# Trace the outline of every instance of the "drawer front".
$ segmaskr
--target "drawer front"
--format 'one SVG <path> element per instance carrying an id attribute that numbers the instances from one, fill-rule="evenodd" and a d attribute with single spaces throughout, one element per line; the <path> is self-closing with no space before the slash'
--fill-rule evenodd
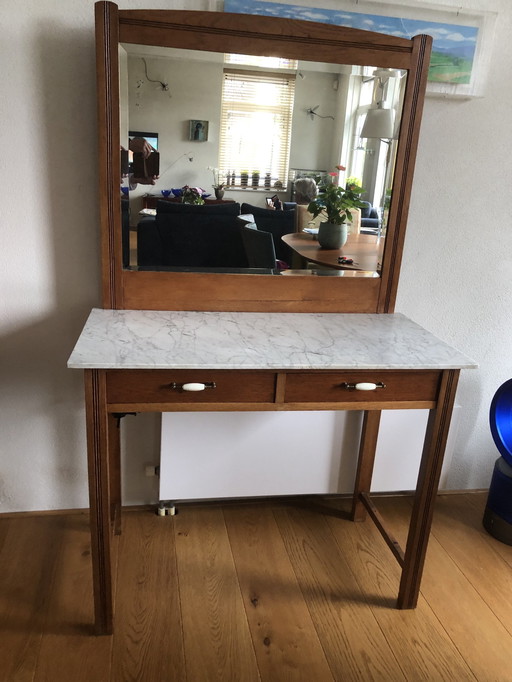
<path id="1" fill-rule="evenodd" d="M 108 370 L 107 375 L 107 403 L 183 403 L 256 402 L 273 402 L 275 395 L 275 373 L 269 372 L 202 370 L 119 370 Z M 189 391 L 182 389 L 183 384 L 204 384 L 208 386 L 203 390 Z"/>
<path id="2" fill-rule="evenodd" d="M 440 373 L 436 371 L 408 372 L 358 370 L 354 372 L 299 373 L 289 374 L 286 381 L 285 398 L 285 403 L 308 402 L 361 402 L 376 401 L 380 402 L 393 401 L 434 401 L 437 396 Z M 381 383 L 385 386 L 372 390 L 358 390 L 349 387 L 362 382 L 377 384 Z"/>

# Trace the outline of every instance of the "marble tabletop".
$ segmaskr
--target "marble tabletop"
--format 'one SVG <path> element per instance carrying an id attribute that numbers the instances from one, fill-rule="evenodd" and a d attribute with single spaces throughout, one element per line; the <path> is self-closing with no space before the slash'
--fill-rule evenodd
<path id="1" fill-rule="evenodd" d="M 266 313 L 171 311 L 146 311 L 93 309 L 68 361 L 68 368 L 125 369 L 351 369 L 439 369 L 473 368 L 477 365 L 464 355 L 401 314 Z"/>

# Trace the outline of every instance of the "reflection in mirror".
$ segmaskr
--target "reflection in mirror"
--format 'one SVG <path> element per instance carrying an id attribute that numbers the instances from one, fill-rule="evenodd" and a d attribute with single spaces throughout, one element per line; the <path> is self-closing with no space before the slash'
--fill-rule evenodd
<path id="1" fill-rule="evenodd" d="M 306 210 L 312 186 L 301 179 L 310 177 L 316 184 L 327 181 L 359 186 L 366 206 L 354 215 L 345 252 L 364 253 L 363 261 L 371 276 L 377 273 L 386 232 L 387 213 L 392 189 L 396 145 L 406 78 L 404 71 L 272 58 L 260 58 L 123 43 L 120 47 L 120 112 L 121 148 L 130 149 L 129 131 L 151 131 L 158 134 L 159 178 L 136 178 L 132 164 L 122 179 L 123 265 L 130 268 L 233 272 L 281 273 L 288 267 L 311 275 L 311 267 L 322 268 L 322 259 L 305 257 L 309 243 L 293 249 L 296 239 L 284 235 L 305 230 L 307 239 L 317 227 Z M 273 236 L 260 249 L 265 252 L 261 267 L 253 253 L 249 259 L 241 235 L 240 212 L 250 226 Z M 189 193 L 197 205 L 183 203 L 183 187 L 199 188 L 197 193 Z M 356 258 L 352 266 L 340 265 L 341 272 L 361 269 Z M 285 210 L 275 211 L 268 207 L 270 197 Z M 276 268 L 269 267 L 269 251 L 275 253 Z M 337 269 L 332 253 L 325 267 Z M 385 119 L 385 126 L 375 127 L 374 119 Z"/>

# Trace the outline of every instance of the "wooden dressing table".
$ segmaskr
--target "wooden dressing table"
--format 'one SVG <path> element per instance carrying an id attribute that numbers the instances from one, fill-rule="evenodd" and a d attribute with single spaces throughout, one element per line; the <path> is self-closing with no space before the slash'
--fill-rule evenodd
<path id="1" fill-rule="evenodd" d="M 121 531 L 120 419 L 126 412 L 288 410 L 362 410 L 364 415 L 352 512 L 353 521 L 362 521 L 369 512 L 403 570 L 396 604 L 405 609 L 416 606 L 443 456 L 460 368 L 474 366 L 470 360 L 403 316 L 393 313 L 398 283 L 431 44 L 430 36 L 416 36 L 411 40 L 349 28 L 279 18 L 180 10 L 120 10 L 113 2 L 97 2 L 96 15 L 100 201 L 103 308 L 93 310 L 69 360 L 69 367 L 84 370 L 85 383 L 93 575 L 96 633 L 111 634 L 113 626 L 111 536 Z M 357 80 L 363 77 L 362 67 L 392 69 L 400 81 L 398 140 L 392 142 L 392 193 L 380 272 L 338 271 L 339 277 L 288 277 L 257 274 L 222 274 L 211 272 L 145 272 L 123 267 L 123 232 L 119 196 L 121 121 L 127 119 L 127 106 L 120 96 L 121 62 L 127 63 L 130 47 L 196 51 L 280 57 L 310 62 L 312 54 L 317 61 L 340 72 L 340 85 L 348 72 Z M 369 497 L 381 409 L 429 409 L 430 413 L 406 549 L 400 548 Z"/>
<path id="2" fill-rule="evenodd" d="M 472 362 L 402 315 L 291 314 L 161 311 L 118 311 L 93 309 L 67 366 L 85 370 L 89 479 L 96 630 L 98 634 L 112 633 L 113 607 L 110 546 L 112 531 L 119 533 L 121 508 L 119 417 L 128 412 L 169 411 L 326 410 L 365 410 L 352 512 L 352 520 L 363 521 L 368 510 L 402 568 L 397 607 L 407 609 L 416 606 L 443 456 L 460 367 L 474 367 Z M 430 409 L 430 413 L 406 549 L 399 547 L 369 497 L 381 409 Z"/>

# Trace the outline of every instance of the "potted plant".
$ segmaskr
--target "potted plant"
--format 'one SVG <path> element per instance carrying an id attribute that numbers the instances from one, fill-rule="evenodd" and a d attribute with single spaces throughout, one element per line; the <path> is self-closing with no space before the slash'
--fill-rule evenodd
<path id="1" fill-rule="evenodd" d="M 214 184 L 212 186 L 214 190 L 216 198 L 220 200 L 224 195 L 224 191 L 225 183 L 221 179 L 220 169 L 208 166 L 208 169 L 212 171 Z"/>
<path id="2" fill-rule="evenodd" d="M 201 205 L 205 203 L 203 196 L 204 191 L 200 188 L 196 187 L 185 186 L 182 188 L 182 192 L 181 199 L 182 203 L 197 205 Z"/>
<path id="3" fill-rule="evenodd" d="M 341 187 L 334 182 L 337 173 L 329 173 L 333 181 L 320 184 L 318 195 L 308 204 L 308 210 L 315 218 L 320 215 L 326 219 L 319 225 L 318 238 L 320 246 L 327 249 L 340 249 L 347 240 L 347 222 L 352 220 L 351 209 L 361 208 L 364 204 L 360 201 L 359 197 L 362 190 L 359 186 L 353 189 L 349 186 Z M 345 170 L 340 165 L 337 170 Z"/>

